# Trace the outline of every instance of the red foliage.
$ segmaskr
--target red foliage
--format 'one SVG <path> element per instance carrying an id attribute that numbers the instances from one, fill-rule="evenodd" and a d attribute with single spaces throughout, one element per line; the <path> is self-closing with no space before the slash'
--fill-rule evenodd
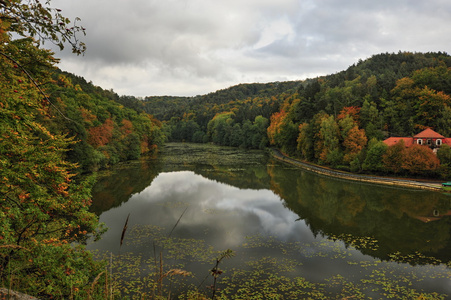
<path id="1" fill-rule="evenodd" d="M 350 115 L 357 124 L 360 125 L 359 119 L 360 117 L 359 115 L 361 108 L 356 106 L 352 106 L 348 107 L 345 107 L 342 109 L 337 117 L 337 121 L 338 121 L 346 117 L 346 115 Z"/>
<path id="2" fill-rule="evenodd" d="M 106 145 L 107 144 L 111 141 L 113 135 L 114 123 L 111 119 L 107 119 L 104 124 L 103 124 L 99 126 L 90 128 L 89 131 L 88 143 L 92 145 L 95 148 Z"/>

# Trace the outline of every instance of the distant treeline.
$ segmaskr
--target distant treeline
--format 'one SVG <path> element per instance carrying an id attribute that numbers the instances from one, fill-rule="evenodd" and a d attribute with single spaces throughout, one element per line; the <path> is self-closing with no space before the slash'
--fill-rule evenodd
<path id="1" fill-rule="evenodd" d="M 154 96 L 141 99 L 131 96 L 119 96 L 111 90 L 105 90 L 87 82 L 84 78 L 60 71 L 52 73 L 53 81 L 46 84 L 46 91 L 53 104 L 48 107 L 55 119 L 45 125 L 55 132 L 65 134 L 78 142 L 71 145 L 67 155 L 68 160 L 79 164 L 83 171 L 94 171 L 125 160 L 136 159 L 147 153 L 152 153 L 166 141 L 179 141 L 202 143 L 211 142 L 220 145 L 261 149 L 270 146 L 278 147 L 286 154 L 309 161 L 355 172 L 448 177 L 450 173 L 451 157 L 449 148 L 445 144 L 435 156 L 423 147 L 389 148 L 380 141 L 390 136 L 411 136 L 428 127 L 447 137 L 451 137 L 451 57 L 445 53 L 418 53 L 400 52 L 379 54 L 351 66 L 347 70 L 331 75 L 300 81 L 242 84 L 201 96 L 189 97 Z"/>
<path id="2" fill-rule="evenodd" d="M 131 97 L 119 97 L 118 101 L 125 106 L 154 115 L 159 120 L 163 122 L 163 131 L 169 141 L 205 142 L 249 148 L 263 148 L 270 145 L 280 148 L 285 153 L 310 161 L 356 172 L 395 173 L 399 175 L 448 176 L 450 172 L 449 149 L 445 144 L 436 157 L 426 149 L 415 147 L 408 149 L 400 148 L 398 152 L 400 166 L 394 167 L 389 158 L 388 149 L 381 141 L 390 136 L 411 136 L 428 127 L 447 137 L 451 136 L 451 110 L 450 106 L 451 84 L 451 57 L 446 53 L 419 53 L 401 52 L 379 54 L 351 66 L 347 70 L 334 74 L 303 81 L 281 82 L 262 84 L 242 84 L 202 96 L 188 97 L 147 97 L 141 101 Z"/>

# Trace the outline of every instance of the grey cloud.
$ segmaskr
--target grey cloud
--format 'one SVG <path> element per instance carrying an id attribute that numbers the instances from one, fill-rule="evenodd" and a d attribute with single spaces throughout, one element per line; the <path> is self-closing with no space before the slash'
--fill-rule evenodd
<path id="1" fill-rule="evenodd" d="M 298 79 L 340 71 L 358 60 L 383 52 L 412 51 L 447 51 L 451 41 L 451 2 L 443 0 L 423 1 L 370 1 L 350 0 L 346 1 L 324 0 L 251 0 L 247 1 L 233 0 L 208 1 L 204 0 L 137 0 L 133 1 L 105 0 L 82 0 L 76 1 L 54 0 L 52 4 L 59 6 L 68 17 L 80 16 L 88 34 L 84 40 L 89 49 L 83 58 L 75 58 L 67 52 L 57 53 L 62 59 L 61 68 L 88 78 L 98 85 L 105 83 L 119 93 L 140 96 L 156 94 L 193 95 L 206 93 L 241 82 L 274 81 L 282 78 Z"/>

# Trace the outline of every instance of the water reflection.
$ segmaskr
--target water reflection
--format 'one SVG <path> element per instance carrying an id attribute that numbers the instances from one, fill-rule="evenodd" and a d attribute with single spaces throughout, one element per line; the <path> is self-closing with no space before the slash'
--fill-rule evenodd
<path id="1" fill-rule="evenodd" d="M 120 232 L 126 216 L 131 213 L 131 223 L 140 224 L 150 223 L 172 228 L 184 210 L 188 208 L 180 223 L 177 233 L 181 237 L 191 232 L 208 232 L 212 243 L 218 243 L 217 247 L 231 247 L 242 242 L 244 236 L 256 233 L 274 236 L 283 241 L 310 240 L 318 235 L 342 240 L 345 244 L 354 246 L 365 254 L 385 260 L 393 259 L 392 254 L 399 253 L 403 256 L 419 252 L 448 263 L 451 258 L 451 220 L 449 216 L 451 209 L 451 197 L 440 193 L 396 188 L 351 182 L 320 176 L 273 161 L 262 152 L 244 151 L 233 148 L 215 147 L 200 145 L 172 144 L 157 160 L 141 161 L 124 166 L 101 178 L 94 190 L 94 209 L 102 218 L 110 228 L 104 240 L 116 230 Z M 377 247 L 368 247 L 355 242 L 358 237 L 370 237 L 377 241 Z M 418 258 L 413 264 L 427 262 Z M 112 242 L 107 246 L 116 248 Z M 119 206 L 119 210 L 110 209 Z"/>
<path id="2" fill-rule="evenodd" d="M 97 182 L 92 191 L 93 203 L 90 210 L 94 212 L 98 215 L 114 207 L 116 207 L 129 200 L 131 195 L 138 193 L 150 185 L 153 180 L 162 169 L 161 160 L 149 158 L 121 164 L 115 167 L 114 169 L 102 172 L 97 175 Z"/>
<path id="3" fill-rule="evenodd" d="M 272 179 L 272 189 L 286 201 L 288 207 L 307 223 L 313 233 L 328 236 L 341 236 L 346 233 L 356 237 L 372 237 L 378 241 L 378 249 L 373 249 L 358 245 L 354 245 L 364 253 L 383 259 L 391 259 L 391 254 L 397 252 L 406 255 L 418 252 L 438 258 L 445 262 L 450 261 L 451 245 L 451 222 L 448 216 L 451 209 L 451 199 L 440 193 L 434 192 L 411 190 L 386 187 L 368 184 L 361 184 L 319 176 L 312 176 L 308 173 L 286 168 L 271 167 L 269 171 Z M 412 263 L 423 263 L 419 260 Z M 433 217 L 434 212 L 439 216 Z"/>
<path id="4" fill-rule="evenodd" d="M 282 164 L 267 157 L 264 152 L 252 152 L 213 146 L 176 144 L 168 147 L 157 160 L 136 162 L 122 167 L 101 178 L 94 191 L 94 209 L 110 229 L 99 242 L 89 245 L 89 249 L 100 249 L 136 260 L 127 264 L 138 268 L 132 272 L 141 278 L 148 276 L 154 261 L 155 245 L 169 249 L 165 256 L 176 264 L 182 262 L 187 270 L 209 270 L 204 264 L 212 259 L 215 250 L 221 251 L 229 248 L 238 252 L 238 256 L 226 264 L 231 267 L 251 270 L 263 260 L 271 263 L 271 270 L 282 270 L 291 277 L 302 276 L 316 283 L 340 275 L 358 285 L 363 280 L 371 280 L 381 267 L 402 280 L 423 277 L 413 285 L 415 289 L 427 287 L 432 291 L 451 294 L 449 280 L 451 272 L 442 265 L 431 271 L 427 266 L 408 269 L 403 265 L 385 263 L 382 267 L 380 260 L 403 262 L 413 265 L 449 263 L 451 255 L 451 219 L 445 215 L 451 210 L 451 198 L 443 194 L 356 183 L 320 176 Z M 122 249 L 119 243 L 123 224 L 130 213 L 129 228 Z M 377 284 L 386 283 L 383 278 Z"/>
<path id="5" fill-rule="evenodd" d="M 232 186 L 207 179 L 190 171 L 180 171 L 176 172 L 160 173 L 147 188 L 134 195 L 118 209 L 113 209 L 103 214 L 101 220 L 110 225 L 110 232 L 119 232 L 123 224 L 114 220 L 124 220 L 124 216 L 130 213 L 130 225 L 145 224 L 151 224 L 160 226 L 169 230 L 177 223 L 179 218 L 183 214 L 173 235 L 183 237 L 192 236 L 196 238 L 200 236 L 218 249 L 227 248 L 236 248 L 244 242 L 246 236 L 260 234 L 264 236 L 274 236 L 283 241 L 312 240 L 312 235 L 303 222 L 296 222 L 298 215 L 282 206 L 280 197 L 269 190 L 263 190 L 240 189 Z M 108 243 L 108 248 L 112 250 L 118 247 Z M 108 236 L 102 240 L 108 240 Z"/>

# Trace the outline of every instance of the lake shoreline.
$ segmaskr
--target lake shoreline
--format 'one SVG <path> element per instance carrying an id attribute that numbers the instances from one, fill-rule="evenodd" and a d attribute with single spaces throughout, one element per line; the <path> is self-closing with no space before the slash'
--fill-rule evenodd
<path id="1" fill-rule="evenodd" d="M 96 259 L 110 260 L 114 283 L 113 293 L 119 297 L 140 297 L 153 291 L 153 284 L 161 273 L 154 259 L 155 253 L 160 252 L 166 270 L 180 269 L 193 274 L 187 277 L 174 276 L 170 283 L 171 295 L 187 296 L 191 289 L 207 295 L 211 294 L 209 287 L 214 278 L 205 279 L 220 253 L 230 248 L 237 254 L 221 263 L 225 276 L 220 277 L 221 295 L 246 299 L 253 295 L 262 299 L 274 297 L 299 299 L 309 297 L 328 299 L 342 299 L 355 294 L 375 298 L 399 298 L 415 295 L 448 297 L 450 272 L 443 264 L 449 264 L 451 244 L 447 234 L 451 225 L 445 218 L 450 210 L 450 199 L 444 193 L 355 182 L 315 173 L 277 160 L 266 151 L 244 149 L 205 144 L 170 143 L 157 159 L 133 161 L 113 170 L 99 181 L 93 189 L 93 205 L 100 221 L 109 229 L 100 240 L 89 242 L 86 249 L 94 253 Z M 128 215 L 130 220 L 122 246 L 119 242 Z M 399 286 L 400 290 L 386 291 L 385 286 Z"/>
<path id="2" fill-rule="evenodd" d="M 307 170 L 318 174 L 348 180 L 377 184 L 396 186 L 408 188 L 417 189 L 436 191 L 443 191 L 440 182 L 431 182 L 402 179 L 370 175 L 355 174 L 337 170 L 302 161 L 286 156 L 277 149 L 271 148 L 269 151 L 272 157 L 278 160 Z"/>

